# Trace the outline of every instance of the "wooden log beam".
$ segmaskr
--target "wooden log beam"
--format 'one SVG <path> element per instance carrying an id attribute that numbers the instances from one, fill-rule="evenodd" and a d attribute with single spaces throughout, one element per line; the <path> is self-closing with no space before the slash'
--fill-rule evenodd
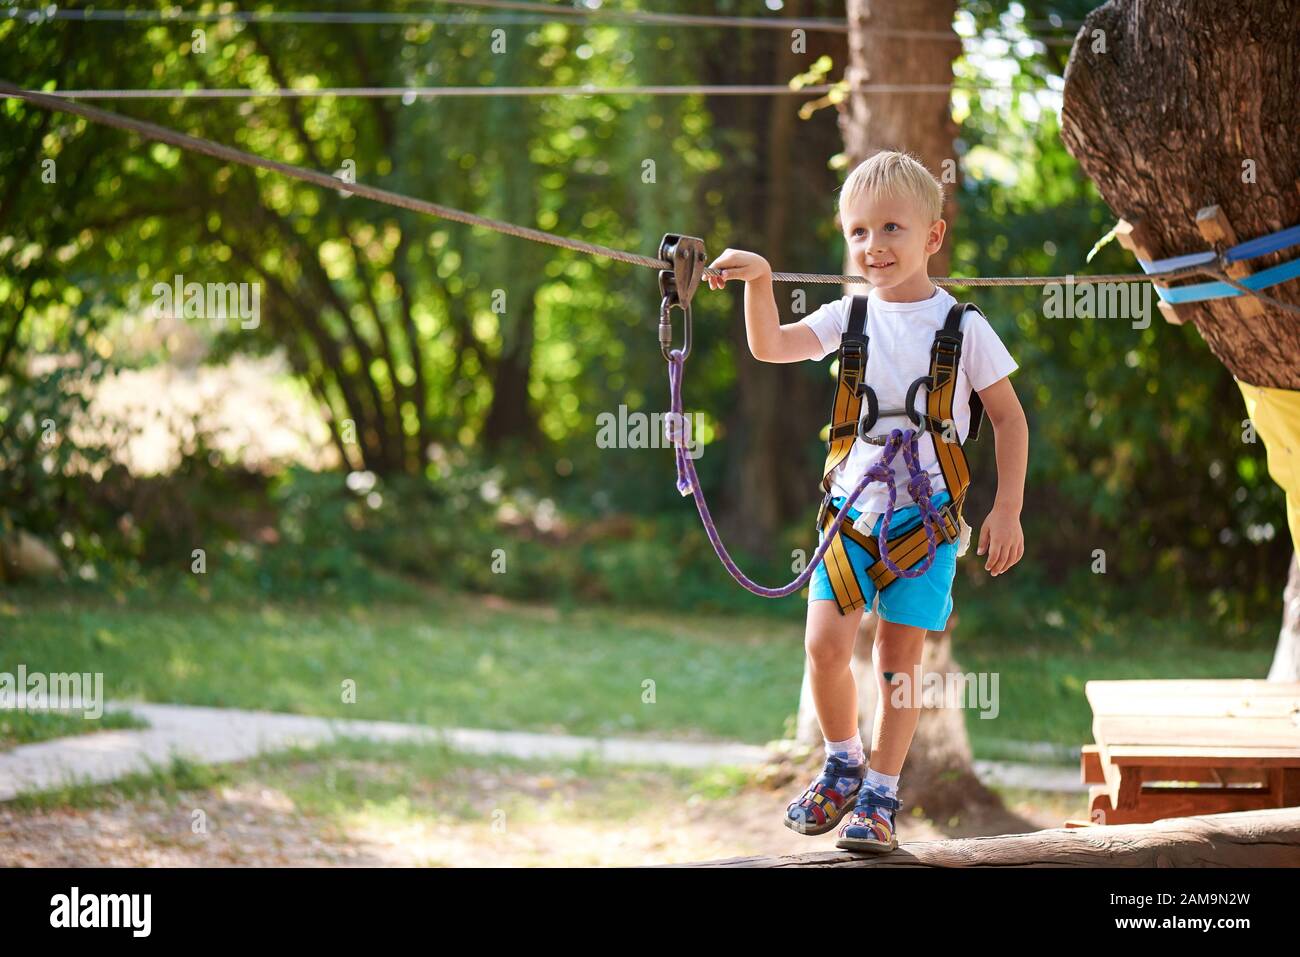
<path id="1" fill-rule="evenodd" d="M 1140 258 L 1149 262 L 1159 258 L 1154 252 L 1155 244 L 1150 230 L 1144 223 L 1131 223 L 1121 218 L 1116 227 L 1116 238 L 1122 246 Z M 1193 312 L 1188 306 L 1169 303 L 1158 299 L 1157 307 L 1167 322 L 1179 326 L 1192 318 Z M 1157 280 L 1151 280 L 1154 286 L 1167 289 L 1170 284 Z"/>
<path id="2" fill-rule="evenodd" d="M 779 857 L 746 857 L 669 866 L 710 867 L 965 867 L 1300 867 L 1300 807 L 1261 810 L 1165 819 L 1151 823 L 1050 829 L 1031 833 L 924 842 L 903 842 L 895 852 L 881 855 L 859 854 L 836 850 Z"/>
<path id="3" fill-rule="evenodd" d="M 1196 217 L 1196 224 L 1203 237 L 1220 253 L 1237 244 L 1239 240 L 1235 231 L 1220 206 L 1213 204 L 1199 210 Z M 1260 300 L 1250 296 L 1240 296 L 1231 300 L 1232 305 L 1243 318 L 1250 319 L 1263 315 L 1264 311 Z M 1239 281 L 1252 274 L 1252 267 L 1246 262 L 1236 262 L 1226 268 L 1225 272 L 1230 277 Z"/>

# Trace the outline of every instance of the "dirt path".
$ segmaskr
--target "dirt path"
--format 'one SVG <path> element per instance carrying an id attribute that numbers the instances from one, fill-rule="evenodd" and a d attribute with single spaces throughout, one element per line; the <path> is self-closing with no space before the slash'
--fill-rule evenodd
<path id="1" fill-rule="evenodd" d="M 186 793 L 171 802 L 158 798 L 124 800 L 111 807 L 86 810 L 21 811 L 0 804 L 0 856 L 3 864 L 23 866 L 633 866 L 834 849 L 834 834 L 804 838 L 779 823 L 792 794 L 751 786 L 739 794 L 711 800 L 687 794 L 650 770 L 631 770 L 602 785 L 574 776 L 527 774 L 493 777 L 474 772 L 439 781 L 418 781 L 397 800 L 374 807 L 361 802 L 325 813 L 308 811 L 291 795 L 330 774 L 391 775 L 394 768 L 379 761 L 304 761 L 271 770 L 257 770 L 232 784 Z M 901 841 L 1026 831 L 1058 826 L 1068 817 L 1082 815 L 1086 800 L 1080 796 L 1034 794 L 1011 800 L 1007 814 L 958 822 L 948 830 L 906 815 L 898 822 Z M 192 831 L 196 809 L 206 817 L 206 834 Z"/>
<path id="2" fill-rule="evenodd" d="M 30 809 L 0 802 L 0 866 L 635 866 L 833 849 L 834 834 L 806 838 L 781 826 L 785 807 L 802 787 L 786 779 L 777 787 L 761 783 L 764 776 L 717 769 L 756 769 L 772 756 L 763 748 L 744 744 L 615 739 L 420 726 L 184 706 L 129 704 L 128 708 L 151 724 L 147 729 L 106 731 L 21 746 L 0 756 L 0 800 L 34 789 L 56 787 L 74 776 L 99 785 L 91 793 L 99 806 Z M 1006 762 L 975 762 L 984 782 L 1037 788 L 1005 791 L 1006 811 L 936 824 L 906 812 L 898 822 L 901 841 L 1037 830 L 1086 814 L 1086 794 L 1076 770 Z M 162 797 L 121 790 L 112 782 L 152 764 L 166 766 L 170 754 L 182 754 L 220 783 Z M 339 735 L 379 742 L 446 743 L 453 757 L 428 765 L 418 757 L 385 755 L 382 743 L 358 757 L 313 752 L 277 759 L 258 755 L 327 743 Z M 496 753 L 552 764 L 547 773 L 469 757 Z M 584 756 L 597 757 L 598 779 L 563 765 Z M 731 776 L 701 789 L 701 772 L 706 769 Z M 651 764 L 685 769 L 677 776 Z"/>

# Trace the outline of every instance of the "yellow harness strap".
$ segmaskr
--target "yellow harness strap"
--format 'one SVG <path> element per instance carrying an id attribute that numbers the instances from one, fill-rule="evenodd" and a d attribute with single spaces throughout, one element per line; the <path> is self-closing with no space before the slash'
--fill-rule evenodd
<path id="1" fill-rule="evenodd" d="M 875 560 L 867 571 L 875 588 L 880 591 L 898 577 L 880 558 L 877 536 L 860 533 L 832 501 L 830 473 L 845 459 L 857 437 L 863 394 L 869 399 L 868 430 L 874 423 L 878 409 L 873 391 L 865 384 L 868 339 L 864 333 L 868 296 L 855 296 L 841 349 L 839 379 L 833 409 L 822 485 L 825 493 L 817 519 L 817 530 L 828 536 L 838 521 L 844 528 L 825 554 L 824 562 L 841 615 L 865 606 L 866 601 L 842 541 L 846 537 L 861 545 Z M 958 303 L 950 311 L 931 348 L 930 375 L 912 385 L 924 384 L 927 388 L 926 413 L 913 415 L 914 420 L 931 432 L 937 459 L 951 501 L 939 510 L 942 520 L 940 531 L 944 543 L 959 541 L 962 511 L 970 480 L 969 466 L 962 444 L 957 438 L 952 419 L 962 338 L 960 327 L 966 309 L 976 306 Z M 906 571 L 926 558 L 929 544 L 923 524 L 889 538 L 889 553 L 895 565 Z M 970 438 L 977 438 L 983 409 L 972 392 Z"/>

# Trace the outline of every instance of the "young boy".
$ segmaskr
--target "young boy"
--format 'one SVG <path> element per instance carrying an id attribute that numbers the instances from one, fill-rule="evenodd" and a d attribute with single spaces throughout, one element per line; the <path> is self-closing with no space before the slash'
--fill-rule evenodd
<path id="1" fill-rule="evenodd" d="M 786 811 L 785 825 L 806 835 L 826 833 L 853 811 L 839 833 L 838 848 L 881 852 L 897 848 L 895 817 L 899 776 L 919 718 L 919 694 L 892 701 L 895 680 L 910 680 L 921 657 L 926 630 L 943 630 L 952 609 L 951 589 L 958 555 L 965 553 L 970 530 L 963 520 L 961 541 L 938 538 L 934 560 L 924 575 L 894 579 L 877 592 L 867 571 L 876 559 L 842 532 L 843 553 L 833 545 L 811 580 L 805 639 L 811 686 L 828 757 L 822 773 Z M 930 372 L 931 344 L 957 300 L 928 280 L 928 260 L 944 242 L 942 185 L 911 155 L 887 151 L 875 154 L 852 171 L 840 192 L 839 219 L 854 264 L 871 282 L 864 329 L 869 341 L 865 382 L 877 394 L 880 417 L 872 436 L 915 427 L 901 410 L 909 384 Z M 996 500 L 981 529 L 977 554 L 987 554 L 985 569 L 996 576 L 1013 566 L 1024 554 L 1020 517 L 1027 460 L 1028 426 L 1008 376 L 1018 367 L 984 316 L 968 309 L 960 326 L 963 334 L 952 416 L 959 444 L 970 431 L 970 393 L 977 392 L 995 432 L 998 484 Z M 729 248 L 710 265 L 724 274 L 705 278 L 715 290 L 733 278 L 744 281 L 748 342 L 755 359 L 772 362 L 820 360 L 837 351 L 848 324 L 853 294 L 825 305 L 797 323 L 781 326 L 768 261 L 753 253 Z M 874 655 L 879 691 L 868 770 L 858 726 L 857 691 L 850 664 L 858 622 L 879 595 Z M 858 438 L 829 476 L 833 503 L 838 511 L 883 449 Z M 888 499 L 883 484 L 870 484 L 847 515 L 861 533 L 878 536 Z M 898 497 L 889 537 L 920 524 L 920 510 L 908 493 L 908 475 L 902 452 L 893 459 Z M 936 510 L 951 501 L 933 443 L 953 440 L 927 430 L 919 438 L 920 465 L 929 475 Z M 826 564 L 832 563 L 840 593 L 855 597 L 845 603 L 832 587 Z M 926 411 L 924 386 L 914 400 L 917 411 Z"/>

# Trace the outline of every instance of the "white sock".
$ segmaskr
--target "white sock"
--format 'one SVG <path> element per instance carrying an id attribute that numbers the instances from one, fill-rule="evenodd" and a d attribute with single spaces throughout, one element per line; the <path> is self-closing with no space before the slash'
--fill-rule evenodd
<path id="1" fill-rule="evenodd" d="M 900 775 L 886 775 L 870 768 L 863 783 L 863 787 L 868 787 L 882 796 L 896 798 Z"/>
<path id="2" fill-rule="evenodd" d="M 864 765 L 866 759 L 859 731 L 850 739 L 842 741 L 832 741 L 824 738 L 825 751 L 828 757 L 836 757 L 851 765 Z M 860 779 L 851 777 L 847 778 L 841 777 L 836 780 L 835 788 L 841 795 L 846 796 L 858 784 Z"/>

